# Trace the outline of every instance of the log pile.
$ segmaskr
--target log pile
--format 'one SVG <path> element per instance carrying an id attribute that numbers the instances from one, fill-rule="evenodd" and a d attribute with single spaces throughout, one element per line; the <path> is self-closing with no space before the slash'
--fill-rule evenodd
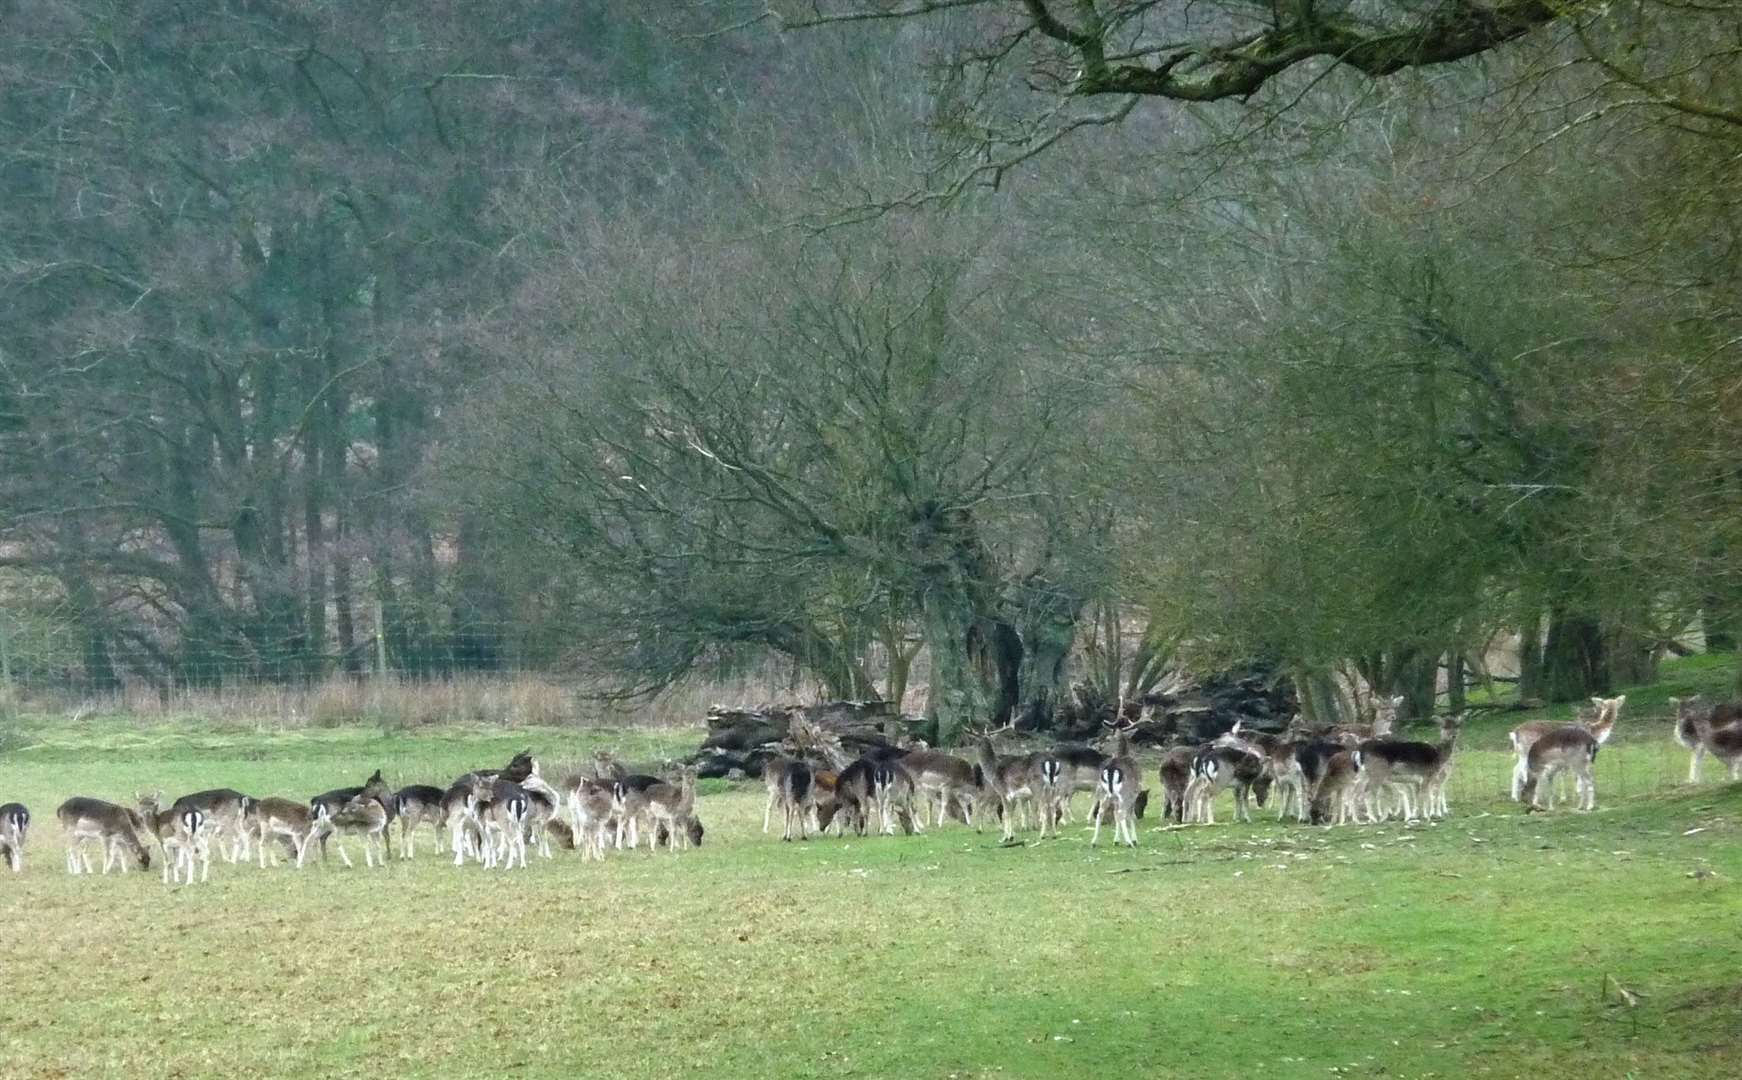
<path id="1" fill-rule="evenodd" d="M 815 705 L 767 705 L 752 707 L 713 706 L 706 715 L 707 734 L 693 761 L 702 777 L 758 777 L 767 758 L 792 751 L 791 741 L 795 720 L 800 728 L 829 733 L 854 758 L 871 747 L 890 746 L 907 737 L 917 721 L 898 712 L 887 702 L 834 701 Z"/>
<path id="2" fill-rule="evenodd" d="M 1147 721 L 1133 734 L 1137 742 L 1162 745 L 1193 744 L 1209 741 L 1229 730 L 1239 720 L 1250 730 L 1281 731 L 1299 709 L 1290 683 L 1256 667 L 1183 682 L 1124 705 L 1124 719 L 1128 722 Z M 1058 710 L 1055 736 L 1062 740 L 1086 741 L 1100 737 L 1118 709 L 1117 703 L 1102 700 L 1093 688 L 1080 683 L 1073 687 L 1072 700 Z"/>

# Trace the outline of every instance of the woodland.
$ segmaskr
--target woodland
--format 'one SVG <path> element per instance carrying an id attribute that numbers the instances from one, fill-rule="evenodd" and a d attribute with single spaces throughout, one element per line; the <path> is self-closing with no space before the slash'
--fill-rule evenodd
<path id="1" fill-rule="evenodd" d="M 1068 704 L 1137 701 L 1179 671 L 1262 670 L 1318 718 L 1355 708 L 1339 686 L 1405 696 L 1409 715 L 1460 707 L 1497 641 L 1515 642 L 1520 697 L 1562 703 L 1649 681 L 1668 653 L 1742 645 L 1742 7 L 1733 0 L 1379 0 L 1180 4 L 1148 0 L 690 0 L 682 3 L 0 0 L 0 653 L 7 685 L 199 687 L 236 679 L 305 683 L 385 669 L 414 680 L 515 671 L 561 672 L 629 697 L 774 659 L 825 697 L 905 701 L 917 690 L 940 739 L 989 721 L 1045 731 Z"/>

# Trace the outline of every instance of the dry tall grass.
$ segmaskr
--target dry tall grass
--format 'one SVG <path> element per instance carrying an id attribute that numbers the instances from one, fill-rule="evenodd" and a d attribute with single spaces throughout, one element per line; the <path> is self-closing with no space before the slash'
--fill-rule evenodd
<path id="1" fill-rule="evenodd" d="M 143 723 L 192 722 L 215 726 L 336 727 L 361 723 L 397 730 L 448 724 L 484 724 L 505 726 L 666 726 L 698 724 L 712 704 L 746 704 L 815 699 L 816 687 L 794 685 L 770 666 L 732 679 L 692 680 L 649 699 L 624 702 L 604 697 L 597 686 L 537 673 L 462 676 L 444 680 L 335 676 L 317 684 L 292 685 L 237 680 L 217 687 L 161 690 L 136 682 L 112 693 L 76 695 L 52 691 L 11 691 L 8 705 L 20 712 L 115 715 L 135 718 Z"/>

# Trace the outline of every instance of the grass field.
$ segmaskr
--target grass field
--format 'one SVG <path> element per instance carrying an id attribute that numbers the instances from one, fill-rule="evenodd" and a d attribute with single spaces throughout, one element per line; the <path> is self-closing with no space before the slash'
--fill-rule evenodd
<path id="1" fill-rule="evenodd" d="M 213 785 L 301 797 L 384 770 L 392 782 L 440 782 L 528 746 L 553 763 L 605 744 L 641 760 L 694 747 L 695 730 L 438 728 L 391 734 L 359 729 L 282 730 L 244 725 L 191 732 L 104 716 L 67 724 L 27 717 L 0 752 L 0 800 L 22 798 L 37 816 L 24 874 L 0 876 L 0 981 L 9 998 L 0 1029 L 0 1076 L 728 1076 L 732 1077 L 1395 1076 L 1732 1077 L 1742 1067 L 1742 785 L 1681 786 L 1687 755 L 1670 742 L 1663 697 L 1728 684 L 1730 670 L 1699 659 L 1672 667 L 1663 685 L 1631 693 L 1616 742 L 1599 759 L 1599 811 L 1525 816 L 1503 797 L 1510 762 L 1497 750 L 1517 713 L 1473 725 L 1454 771 L 1451 819 L 1437 825 L 1307 828 L 1274 822 L 1165 830 L 1145 821 L 1137 852 L 1089 849 L 1086 834 L 1013 848 L 955 824 L 917 837 L 781 842 L 762 836 L 760 785 L 703 785 L 707 844 L 677 856 L 641 852 L 585 866 L 571 854 L 504 875 L 427 856 L 378 871 L 214 866 L 210 885 L 166 890 L 155 873 L 89 878 L 64 874 L 53 808 L 71 793 L 129 800 L 139 788 L 180 792 Z"/>

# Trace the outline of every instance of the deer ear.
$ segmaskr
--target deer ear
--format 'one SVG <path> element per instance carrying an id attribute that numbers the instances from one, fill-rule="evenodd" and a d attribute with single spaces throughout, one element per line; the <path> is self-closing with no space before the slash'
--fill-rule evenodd
<path id="1" fill-rule="evenodd" d="M 1626 695 L 1624 694 L 1613 699 L 1613 707 L 1618 710 L 1626 703 Z"/>

